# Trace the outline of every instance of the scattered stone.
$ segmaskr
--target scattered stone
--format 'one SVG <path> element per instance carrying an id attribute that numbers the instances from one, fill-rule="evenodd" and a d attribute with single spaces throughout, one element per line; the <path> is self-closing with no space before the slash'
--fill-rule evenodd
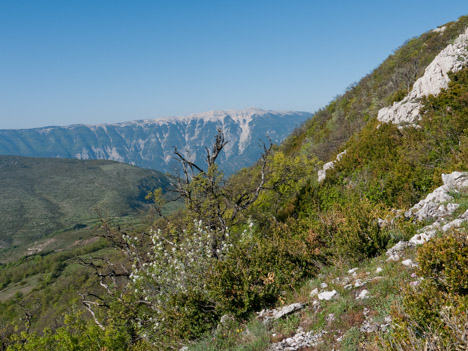
<path id="1" fill-rule="evenodd" d="M 360 292 L 360 294 L 355 298 L 359 300 L 363 299 L 366 299 L 370 297 L 369 295 L 369 291 L 365 289 Z"/>
<path id="2" fill-rule="evenodd" d="M 348 272 L 346 273 L 350 274 L 354 274 L 358 269 L 356 266 L 355 268 L 348 270 Z"/>
<path id="3" fill-rule="evenodd" d="M 332 313 L 331 313 L 326 317 L 326 321 L 329 323 L 333 322 L 335 319 L 335 315 Z"/>
<path id="4" fill-rule="evenodd" d="M 391 261 L 395 261 L 395 262 L 400 260 L 400 256 L 399 255 L 395 253 L 388 257 L 386 261 L 388 262 Z"/>
<path id="5" fill-rule="evenodd" d="M 352 284 L 348 284 L 344 286 L 344 289 L 348 290 L 352 289 L 353 285 Z"/>
<path id="6" fill-rule="evenodd" d="M 360 331 L 364 333 L 370 333 L 378 331 L 383 331 L 385 332 L 390 327 L 392 320 L 390 316 L 386 316 L 384 320 L 384 323 L 380 324 L 371 319 L 366 318 L 364 322 L 361 326 Z M 363 314 L 366 316 L 367 318 L 367 314 Z"/>
<path id="7" fill-rule="evenodd" d="M 364 286 L 366 283 L 367 282 L 360 279 L 357 279 L 354 283 L 354 285 L 356 288 Z"/>
<path id="8" fill-rule="evenodd" d="M 418 267 L 418 265 L 414 263 L 413 262 L 411 259 L 407 259 L 403 261 L 402 260 L 402 264 L 406 266 L 411 268 L 416 267 Z"/>
<path id="9" fill-rule="evenodd" d="M 318 294 L 319 291 L 318 288 L 316 288 L 312 290 L 310 294 L 310 296 L 311 298 Z"/>
<path id="10" fill-rule="evenodd" d="M 370 333 L 374 332 L 378 330 L 378 326 L 370 320 L 366 320 L 361 326 L 360 331 L 364 333 Z"/>
<path id="11" fill-rule="evenodd" d="M 393 247 L 386 251 L 386 255 L 390 257 L 393 256 L 398 256 L 404 249 L 408 247 L 408 242 L 404 241 L 400 241 L 395 245 Z M 395 260 L 395 261 L 400 259 L 399 258 Z"/>
<path id="12" fill-rule="evenodd" d="M 383 268 L 379 267 L 376 269 L 376 272 L 377 274 L 383 271 Z"/>
<path id="13" fill-rule="evenodd" d="M 187 351 L 190 349 L 186 346 L 183 346 L 183 347 L 178 350 L 180 351 Z"/>
<path id="14" fill-rule="evenodd" d="M 351 282 L 351 279 L 349 277 L 345 276 L 346 277 L 342 278 L 341 283 L 342 285 L 346 285 Z"/>
<path id="15" fill-rule="evenodd" d="M 325 283 L 321 283 L 320 288 L 324 289 L 328 287 L 328 284 L 324 282 Z"/>
<path id="16" fill-rule="evenodd" d="M 320 331 L 315 333 L 311 332 L 313 331 L 305 332 L 300 327 L 295 335 L 280 342 L 270 345 L 269 350 L 274 351 L 293 351 L 300 350 L 304 348 L 317 346 L 322 340 L 322 336 L 327 333 L 324 331 Z"/>
<path id="17" fill-rule="evenodd" d="M 321 293 L 318 294 L 319 301 L 320 300 L 324 300 L 328 301 L 332 299 L 337 297 L 338 296 L 338 292 L 335 290 L 331 290 L 333 291 L 325 291 Z"/>
<path id="18" fill-rule="evenodd" d="M 387 331 L 390 326 L 391 326 L 392 320 L 391 316 L 386 316 L 384 320 L 384 323 L 380 324 L 379 329 L 384 332 Z"/>
<path id="19" fill-rule="evenodd" d="M 270 323 L 271 323 L 271 321 L 279 319 L 296 312 L 302 310 L 306 305 L 307 304 L 299 303 L 294 303 L 292 304 L 281 308 L 269 310 L 265 310 L 265 309 L 258 313 L 257 312 L 257 316 L 259 319 L 263 319 L 263 323 L 266 325 Z"/>
<path id="20" fill-rule="evenodd" d="M 223 315 L 220 319 L 220 323 L 221 325 L 225 325 L 231 322 L 233 322 L 235 321 L 234 317 L 228 314 Z"/>

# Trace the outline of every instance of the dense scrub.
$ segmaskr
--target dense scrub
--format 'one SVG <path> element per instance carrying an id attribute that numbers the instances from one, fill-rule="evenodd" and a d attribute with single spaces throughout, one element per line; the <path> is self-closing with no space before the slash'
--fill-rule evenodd
<path id="1" fill-rule="evenodd" d="M 395 350 L 418 349 L 441 350 L 465 350 L 468 346 L 466 335 L 468 324 L 468 239 L 466 235 L 466 229 L 431 241 L 419 249 L 418 255 L 420 283 L 406 288 L 404 294 L 402 305 L 394 311 L 394 329 L 391 334 L 386 337 L 385 343 L 389 349 Z"/>

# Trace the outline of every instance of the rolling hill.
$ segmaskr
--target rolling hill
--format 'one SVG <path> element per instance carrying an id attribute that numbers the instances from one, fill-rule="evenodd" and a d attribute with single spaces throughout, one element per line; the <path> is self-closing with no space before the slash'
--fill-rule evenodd
<path id="1" fill-rule="evenodd" d="M 95 225 L 100 216 L 107 217 L 139 216 L 141 210 L 149 208 L 148 202 L 144 198 L 149 191 L 159 187 L 166 189 L 169 185 L 169 179 L 161 173 L 113 161 L 93 160 L 85 161 L 66 159 L 29 158 L 14 156 L 0 156 L 0 209 L 2 225 L 0 229 L 0 261 L 20 254 L 59 249 L 79 239 Z"/>

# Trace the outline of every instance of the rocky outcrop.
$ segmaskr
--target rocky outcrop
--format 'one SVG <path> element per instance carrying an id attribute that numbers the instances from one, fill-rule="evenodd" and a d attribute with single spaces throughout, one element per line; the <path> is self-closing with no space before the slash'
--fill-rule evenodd
<path id="1" fill-rule="evenodd" d="M 444 184 L 433 191 L 424 199 L 419 202 L 404 214 L 408 217 L 414 216 L 416 220 L 421 221 L 429 219 L 438 219 L 450 215 L 458 208 L 458 204 L 450 202 L 453 198 L 452 193 L 456 193 L 465 188 L 468 188 L 468 172 L 454 172 L 450 174 L 442 174 L 442 180 Z"/>
<path id="2" fill-rule="evenodd" d="M 333 169 L 336 162 L 337 162 L 346 154 L 347 150 L 344 150 L 344 151 L 338 154 L 335 160 L 324 164 L 321 170 L 318 171 L 318 181 L 321 182 L 326 179 L 326 174 L 327 170 Z"/>
<path id="3" fill-rule="evenodd" d="M 400 254 L 406 247 L 419 245 L 424 243 L 434 236 L 439 231 L 445 232 L 454 227 L 460 227 L 463 223 L 468 222 L 468 210 L 456 218 L 450 218 L 459 207 L 458 203 L 454 203 L 454 194 L 458 193 L 464 189 L 468 189 L 468 172 L 454 172 L 450 174 L 443 174 L 442 179 L 444 184 L 436 189 L 415 205 L 405 213 L 405 217 L 414 217 L 416 221 L 435 220 L 432 224 L 421 229 L 407 242 L 402 240 L 386 252 L 389 260 L 398 261 L 400 258 Z"/>
<path id="4" fill-rule="evenodd" d="M 299 311 L 303 309 L 307 305 L 302 303 L 294 303 L 292 304 L 281 308 L 273 309 L 265 309 L 258 313 L 257 314 L 257 318 L 263 320 L 263 323 L 267 325 L 271 323 L 271 321 L 279 319 Z"/>
<path id="5" fill-rule="evenodd" d="M 414 124 L 420 117 L 419 113 L 421 105 L 419 101 L 423 97 L 431 95 L 436 95 L 443 89 L 448 87 L 449 78 L 448 71 L 457 72 L 467 65 L 468 61 L 468 29 L 458 37 L 455 41 L 440 52 L 426 69 L 424 75 L 416 81 L 410 93 L 401 102 L 396 102 L 391 106 L 382 108 L 378 114 L 378 120 L 382 122 L 398 124 Z M 443 27 L 438 30 L 443 31 Z"/>
<path id="6" fill-rule="evenodd" d="M 321 342 L 323 335 L 327 333 L 325 331 L 321 331 L 314 333 L 313 331 L 305 332 L 300 327 L 294 336 L 283 340 L 280 342 L 271 344 L 269 350 L 272 351 L 282 351 L 284 350 L 293 351 L 316 346 Z"/>

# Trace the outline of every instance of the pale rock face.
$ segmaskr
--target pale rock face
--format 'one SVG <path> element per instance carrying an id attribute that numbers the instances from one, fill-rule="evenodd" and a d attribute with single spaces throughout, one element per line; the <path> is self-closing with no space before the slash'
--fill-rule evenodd
<path id="1" fill-rule="evenodd" d="M 388 259 L 386 260 L 395 261 L 400 260 L 399 253 L 409 246 L 415 246 L 423 244 L 436 235 L 437 231 L 445 232 L 454 227 L 460 227 L 463 223 L 468 222 L 468 211 L 448 222 L 446 217 L 452 215 L 460 205 L 452 202 L 453 198 L 452 193 L 456 193 L 464 189 L 468 188 L 468 172 L 452 172 L 451 174 L 442 174 L 443 185 L 436 189 L 425 198 L 415 205 L 405 213 L 406 217 L 414 216 L 416 220 L 421 221 L 431 219 L 435 219 L 434 223 L 424 227 L 407 242 L 402 240 L 386 252 Z"/>
<path id="2" fill-rule="evenodd" d="M 420 106 L 419 99 L 426 96 L 439 94 L 441 90 L 447 88 L 450 80 L 448 76 L 448 71 L 456 72 L 461 70 L 468 62 L 468 27 L 467 30 L 458 37 L 455 41 L 440 52 L 426 69 L 424 75 L 416 81 L 410 93 L 401 102 L 396 102 L 391 106 L 382 108 L 378 114 L 378 120 L 385 123 L 404 124 L 413 124 L 421 117 L 419 116 Z M 442 31 L 446 28 L 442 27 L 433 31 Z"/>
<path id="3" fill-rule="evenodd" d="M 425 198 L 419 202 L 404 214 L 407 217 L 414 216 L 419 221 L 430 219 L 438 219 L 452 214 L 457 209 L 459 205 L 454 203 L 446 203 L 453 200 L 453 196 L 450 195 L 450 192 L 457 192 L 464 188 L 468 188 L 468 172 L 454 172 L 450 174 L 443 174 L 442 177 L 444 184 L 436 189 Z"/>
<path id="4" fill-rule="evenodd" d="M 401 263 L 406 266 L 411 268 L 416 267 L 417 267 L 417 264 L 413 263 L 411 259 L 408 259 L 401 262 Z"/>
<path id="5" fill-rule="evenodd" d="M 269 310 L 269 309 L 262 310 L 261 312 L 257 313 L 257 318 L 262 319 L 264 324 L 267 325 L 271 323 L 271 321 L 275 320 L 280 319 L 286 316 L 301 310 L 305 307 L 305 304 L 301 303 L 294 303 L 292 304 L 281 308 L 273 309 Z"/>
<path id="6" fill-rule="evenodd" d="M 366 299 L 370 297 L 369 295 L 369 291 L 365 289 L 363 290 L 362 290 L 356 298 L 357 300 Z"/>
<path id="7" fill-rule="evenodd" d="M 332 299 L 337 297 L 338 296 L 338 292 L 335 290 L 331 290 L 333 291 L 325 291 L 321 293 L 318 294 L 319 301 L 320 300 L 324 300 L 328 301 Z"/>
<path id="8" fill-rule="evenodd" d="M 336 162 L 337 162 L 346 154 L 347 150 L 344 150 L 344 151 L 338 154 L 335 160 L 324 164 L 321 171 L 320 169 L 318 172 L 318 181 L 321 182 L 326 179 L 326 174 L 327 170 L 333 169 Z"/>
<path id="9" fill-rule="evenodd" d="M 321 331 L 314 333 L 313 331 L 305 332 L 300 327 L 296 332 L 296 334 L 289 338 L 283 340 L 277 343 L 270 344 L 269 350 L 274 351 L 284 351 L 286 350 L 291 351 L 300 350 L 316 346 L 322 341 L 322 337 L 327 331 Z"/>

